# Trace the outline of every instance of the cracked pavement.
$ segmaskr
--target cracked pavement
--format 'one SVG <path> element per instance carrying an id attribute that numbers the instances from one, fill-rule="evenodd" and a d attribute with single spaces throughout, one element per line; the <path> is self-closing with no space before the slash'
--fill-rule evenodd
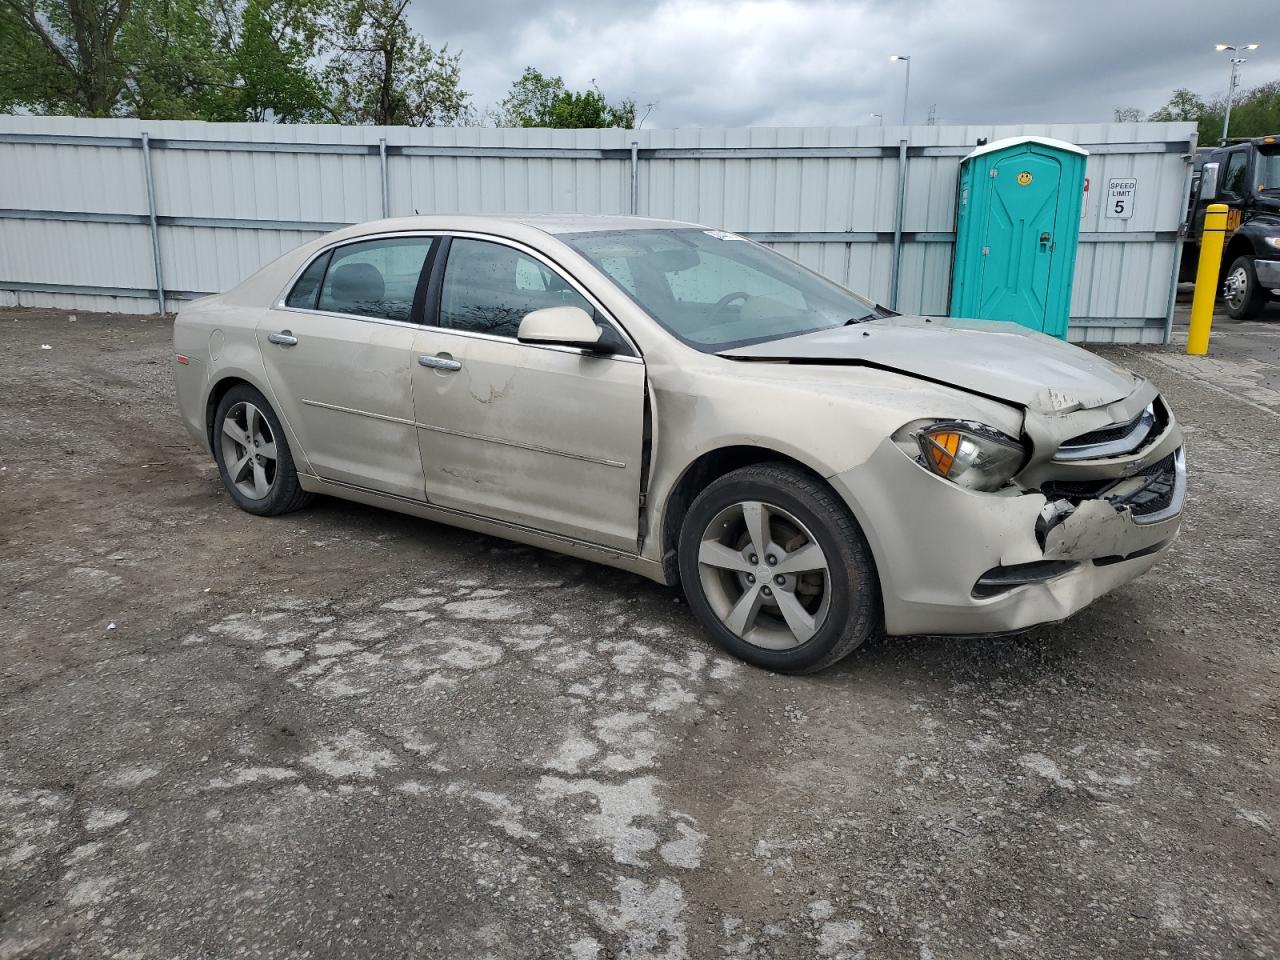
<path id="1" fill-rule="evenodd" d="M 1277 865 L 1280 680 L 1276 543 L 1280 490 L 1265 452 L 1280 442 L 1274 319 L 1215 332 L 1215 366 L 1189 364 L 1174 348 L 1105 348 L 1105 353 L 1158 380 L 1187 430 L 1191 488 L 1186 529 L 1167 562 L 1068 621 L 1012 639 L 882 639 L 814 678 L 773 676 L 724 657 L 702 637 L 677 592 L 614 570 L 333 499 L 280 519 L 257 519 L 233 507 L 210 460 L 189 444 L 173 404 L 168 323 L 158 318 L 0 310 L 0 542 L 0 958 L 609 957 L 705 958 L 1273 957 L 1280 952 Z"/>

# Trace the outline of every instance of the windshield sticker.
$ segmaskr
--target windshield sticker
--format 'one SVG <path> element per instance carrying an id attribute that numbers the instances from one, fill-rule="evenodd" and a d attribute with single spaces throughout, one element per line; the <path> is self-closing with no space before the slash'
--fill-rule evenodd
<path id="1" fill-rule="evenodd" d="M 746 239 L 730 232 L 718 230 L 703 230 L 704 234 L 720 240 L 731 240 L 742 241 Z"/>

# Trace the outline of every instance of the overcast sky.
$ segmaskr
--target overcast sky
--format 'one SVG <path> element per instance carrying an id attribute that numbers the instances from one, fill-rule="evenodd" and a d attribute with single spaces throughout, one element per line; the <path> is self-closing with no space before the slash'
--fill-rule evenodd
<path id="1" fill-rule="evenodd" d="M 610 99 L 633 96 L 641 112 L 656 102 L 645 127 L 800 125 L 858 125 L 876 122 L 869 114 L 882 112 L 888 125 L 901 117 L 904 64 L 887 60 L 892 52 L 911 55 L 909 121 L 922 124 L 932 103 L 939 123 L 1108 121 L 1117 106 L 1135 106 L 1148 112 L 1165 103 L 1174 88 L 1186 86 L 1208 97 L 1226 92 L 1229 55 L 1213 51 L 1214 42 L 1262 44 L 1243 68 L 1241 89 L 1280 77 L 1280 2 L 1276 0 L 1078 0 L 1071 2 L 1036 0 L 659 0 L 412 0 L 414 25 L 432 43 L 463 51 L 462 78 L 478 109 L 496 105 L 526 64 L 563 77 L 571 88 L 585 87 L 594 78 Z"/>

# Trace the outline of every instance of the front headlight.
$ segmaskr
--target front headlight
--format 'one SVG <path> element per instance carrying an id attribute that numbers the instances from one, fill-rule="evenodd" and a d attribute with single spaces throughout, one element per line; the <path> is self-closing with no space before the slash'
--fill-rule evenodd
<path id="1" fill-rule="evenodd" d="M 967 489 L 990 492 L 1000 489 L 1020 470 L 1026 460 L 1027 452 L 1022 442 L 984 424 L 965 421 L 919 421 L 902 427 L 893 437 L 896 443 L 926 469 Z"/>
<path id="2" fill-rule="evenodd" d="M 1275 237 L 1268 237 L 1264 238 L 1265 242 L 1273 248 L 1280 249 L 1280 236 Z"/>

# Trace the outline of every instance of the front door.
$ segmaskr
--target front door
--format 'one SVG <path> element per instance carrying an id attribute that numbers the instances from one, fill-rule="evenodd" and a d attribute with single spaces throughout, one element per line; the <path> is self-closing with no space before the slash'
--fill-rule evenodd
<path id="1" fill-rule="evenodd" d="M 341 246 L 312 262 L 287 296 L 283 308 L 266 311 L 256 333 L 277 409 L 291 426 L 312 469 L 323 478 L 421 500 L 424 495 L 412 400 L 414 341 L 420 326 L 412 321 L 419 278 L 433 239 L 429 237 L 399 237 L 363 241 Z"/>
<path id="2" fill-rule="evenodd" d="M 570 304 L 593 312 L 593 305 L 549 263 L 530 252 L 495 241 L 454 237 L 449 248 L 441 284 L 437 326 L 423 327 L 413 346 L 414 405 L 428 502 L 632 553 L 637 549 L 646 372 L 641 358 L 628 353 L 598 354 L 569 348 L 519 343 L 515 335 L 524 314 L 543 307 Z"/>
<path id="3" fill-rule="evenodd" d="M 1005 157 L 994 166 L 984 233 L 979 316 L 993 320 L 1011 321 L 1044 332 L 1057 333 L 1045 329 L 1053 264 L 1056 248 L 1055 231 L 1061 168 L 1056 158 L 1028 152 Z"/>

